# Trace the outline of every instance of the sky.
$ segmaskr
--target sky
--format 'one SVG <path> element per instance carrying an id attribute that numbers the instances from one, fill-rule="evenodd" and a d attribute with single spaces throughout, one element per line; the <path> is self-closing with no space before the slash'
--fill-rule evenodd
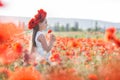
<path id="1" fill-rule="evenodd" d="M 37 12 L 37 10 L 42 8 L 43 9 L 47 12 L 47 17 L 58 18 L 70 18 L 87 19 L 98 20 L 114 22 L 120 23 L 120 9 L 119 11 L 120 5 L 120 0 L 1 0 L 5 5 L 4 7 L 0 8 L 0 17 L 1 15 L 8 16 L 16 16 L 29 17 L 33 17 Z"/>

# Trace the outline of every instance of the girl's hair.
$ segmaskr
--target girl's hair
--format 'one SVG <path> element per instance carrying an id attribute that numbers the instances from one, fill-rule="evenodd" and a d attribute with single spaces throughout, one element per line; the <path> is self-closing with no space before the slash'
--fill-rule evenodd
<path id="1" fill-rule="evenodd" d="M 35 37 L 38 30 L 39 30 L 39 26 L 37 25 L 33 28 L 32 39 L 32 47 L 36 47 Z"/>

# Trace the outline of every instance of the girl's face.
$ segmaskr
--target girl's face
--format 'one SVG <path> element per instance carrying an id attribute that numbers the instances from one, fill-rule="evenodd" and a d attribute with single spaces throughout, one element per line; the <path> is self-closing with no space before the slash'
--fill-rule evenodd
<path id="1" fill-rule="evenodd" d="M 47 28 L 48 24 L 47 23 L 47 19 L 45 19 L 41 24 L 41 22 L 37 25 L 39 25 L 39 29 L 41 30 L 45 30 Z"/>

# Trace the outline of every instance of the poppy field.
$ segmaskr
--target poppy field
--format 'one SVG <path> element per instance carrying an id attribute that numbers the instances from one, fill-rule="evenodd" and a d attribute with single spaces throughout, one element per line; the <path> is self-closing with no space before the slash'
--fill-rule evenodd
<path id="1" fill-rule="evenodd" d="M 34 61 L 34 59 L 28 58 L 30 57 L 26 54 L 29 54 L 31 45 L 32 31 L 26 30 L 25 30 L 23 26 L 18 26 L 12 23 L 0 23 L 0 80 L 120 80 L 120 41 L 119 37 L 120 33 L 116 30 L 114 26 L 110 27 L 105 30 L 105 32 L 59 32 L 49 31 L 49 33 L 46 32 L 46 37 L 50 34 L 55 34 L 56 38 L 56 42 L 55 42 L 53 47 L 50 52 L 53 54 L 50 58 L 51 62 L 53 62 L 53 65 L 48 64 L 45 60 L 38 62 Z M 45 38 L 48 39 L 50 38 Z"/>

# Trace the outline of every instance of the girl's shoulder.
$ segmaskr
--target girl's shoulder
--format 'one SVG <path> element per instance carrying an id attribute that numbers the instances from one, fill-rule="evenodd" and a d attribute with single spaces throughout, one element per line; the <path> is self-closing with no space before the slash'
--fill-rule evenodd
<path id="1" fill-rule="evenodd" d="M 44 35 L 44 32 L 40 31 L 38 31 L 36 35 L 36 39 L 41 36 L 45 36 Z M 41 35 L 41 34 L 42 34 L 43 35 Z"/>
<path id="2" fill-rule="evenodd" d="M 45 35 L 44 34 L 42 31 L 38 31 L 36 34 L 35 41 L 37 43 L 39 43 L 38 39 L 39 37 L 42 38 L 40 37 Z"/>
<path id="3" fill-rule="evenodd" d="M 40 31 L 38 31 L 37 34 L 44 34 L 44 32 Z"/>

